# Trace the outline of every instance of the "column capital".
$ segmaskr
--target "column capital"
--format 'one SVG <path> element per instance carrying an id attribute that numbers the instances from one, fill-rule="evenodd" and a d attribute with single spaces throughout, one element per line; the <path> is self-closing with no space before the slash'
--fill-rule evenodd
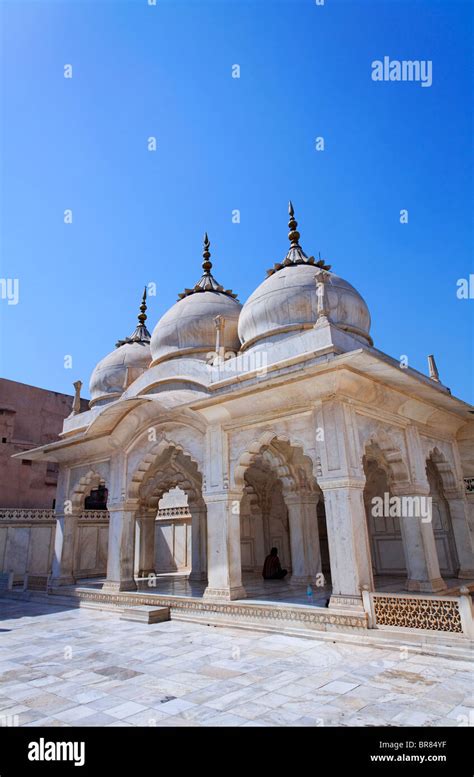
<path id="1" fill-rule="evenodd" d="M 107 509 L 109 513 L 120 512 L 126 511 L 127 512 L 135 512 L 139 511 L 140 507 L 138 499 L 129 499 L 131 500 L 115 501 L 112 502 L 107 505 Z"/>
<path id="2" fill-rule="evenodd" d="M 453 488 L 443 488 L 445 498 L 449 501 L 454 500 L 464 500 L 465 494 L 463 490 L 454 486 Z"/>
<path id="3" fill-rule="evenodd" d="M 305 493 L 303 492 L 296 491 L 294 492 L 289 492 L 284 494 L 284 500 L 287 505 L 294 504 L 307 504 L 316 505 L 319 500 L 319 494 L 315 492 L 309 492 Z"/>
<path id="4" fill-rule="evenodd" d="M 241 501 L 244 492 L 237 490 L 223 490 L 221 491 L 203 492 L 202 496 L 206 504 L 218 502 L 237 501 Z"/>
<path id="5" fill-rule="evenodd" d="M 430 496 L 430 485 L 419 482 L 415 483 L 408 483 L 404 482 L 399 484 L 393 483 L 390 487 L 390 491 L 393 496 Z"/>
<path id="6" fill-rule="evenodd" d="M 353 477 L 329 478 L 320 477 L 318 479 L 318 483 L 323 492 L 336 489 L 348 488 L 355 489 L 364 489 L 366 482 L 366 478 Z"/>
<path id="7" fill-rule="evenodd" d="M 137 521 L 145 522 L 150 521 L 150 522 L 154 521 L 158 511 L 157 509 L 150 510 L 148 509 L 144 510 L 139 508 L 136 513 L 136 517 Z"/>

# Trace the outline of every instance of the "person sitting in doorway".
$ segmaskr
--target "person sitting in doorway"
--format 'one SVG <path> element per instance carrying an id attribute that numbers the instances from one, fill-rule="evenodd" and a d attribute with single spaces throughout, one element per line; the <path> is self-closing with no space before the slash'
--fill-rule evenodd
<path id="1" fill-rule="evenodd" d="M 282 568 L 278 555 L 278 551 L 276 547 L 272 547 L 270 554 L 266 558 L 263 566 L 262 575 L 265 580 L 279 580 L 284 578 L 287 574 L 287 570 Z"/>

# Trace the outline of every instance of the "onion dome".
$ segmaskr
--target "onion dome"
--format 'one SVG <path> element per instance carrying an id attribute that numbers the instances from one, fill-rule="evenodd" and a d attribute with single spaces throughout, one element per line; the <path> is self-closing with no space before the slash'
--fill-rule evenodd
<path id="1" fill-rule="evenodd" d="M 263 343 L 285 338 L 295 333 L 313 327 L 318 317 L 318 305 L 317 285 L 324 276 L 325 312 L 329 323 L 351 334 L 362 343 L 372 345 L 370 334 L 370 314 L 364 299 L 351 284 L 330 271 L 331 267 L 322 260 L 307 256 L 299 244 L 300 234 L 298 230 L 291 201 L 289 207 L 289 233 L 290 247 L 283 261 L 274 265 L 267 273 L 267 277 L 252 294 L 243 306 L 239 321 L 238 331 L 243 350 L 257 343 Z"/>
<path id="2" fill-rule="evenodd" d="M 90 407 L 118 398 L 148 367 L 151 361 L 150 344 L 151 336 L 145 324 L 147 318 L 146 311 L 146 286 L 145 288 L 138 318 L 138 323 L 133 333 L 128 337 L 117 342 L 116 349 L 101 360 L 95 368 L 91 376 L 89 387 L 91 398 Z"/>
<path id="3" fill-rule="evenodd" d="M 211 273 L 212 265 L 210 258 L 210 242 L 206 233 L 204 237 L 203 260 L 202 267 L 203 273 L 199 281 L 191 288 L 186 288 L 177 301 L 159 320 L 152 334 L 151 343 L 152 366 L 165 360 L 181 357 L 187 357 L 206 360 L 210 354 L 217 350 L 216 342 L 226 352 L 236 353 L 241 349 L 237 331 L 239 315 L 242 307 L 234 293 L 220 285 Z"/>

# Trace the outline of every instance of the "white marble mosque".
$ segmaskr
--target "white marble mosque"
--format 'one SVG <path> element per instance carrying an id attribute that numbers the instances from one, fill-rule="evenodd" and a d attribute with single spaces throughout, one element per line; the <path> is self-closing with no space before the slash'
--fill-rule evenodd
<path id="1" fill-rule="evenodd" d="M 260 578 L 264 559 L 274 545 L 288 574 L 287 590 L 322 584 L 330 597 L 329 612 L 359 612 L 364 591 L 377 591 L 380 581 L 397 580 L 399 592 L 441 596 L 451 586 L 474 580 L 473 535 L 474 419 L 472 407 L 454 396 L 440 380 L 433 357 L 428 377 L 378 350 L 371 339 L 369 307 L 355 288 L 323 262 L 304 253 L 290 202 L 289 251 L 243 304 L 211 274 L 210 243 L 205 235 L 202 277 L 163 315 L 150 335 L 146 325 L 146 292 L 135 331 L 95 366 L 90 381 L 90 409 L 79 413 L 78 395 L 72 415 L 66 420 L 60 440 L 20 455 L 60 463 L 51 582 L 54 587 L 74 585 L 84 578 L 103 575 L 103 593 L 135 592 L 140 581 L 159 574 L 176 574 L 195 582 L 203 603 L 244 600 Z"/>

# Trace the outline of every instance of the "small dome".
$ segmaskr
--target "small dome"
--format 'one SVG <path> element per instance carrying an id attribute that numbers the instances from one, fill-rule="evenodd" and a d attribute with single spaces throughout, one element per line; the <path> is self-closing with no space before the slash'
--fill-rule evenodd
<path id="1" fill-rule="evenodd" d="M 291 242 L 290 250 L 282 263 L 275 265 L 273 270 L 269 270 L 269 276 L 252 294 L 244 304 L 239 321 L 238 333 L 244 348 L 266 339 L 278 336 L 285 337 L 295 332 L 312 327 L 316 322 L 318 301 L 316 279 L 324 276 L 324 287 L 326 314 L 330 323 L 352 334 L 366 343 L 372 345 L 370 334 L 370 315 L 367 305 L 361 296 L 351 284 L 329 271 L 330 267 L 321 260 L 316 262 L 313 257 L 307 257 L 299 245 L 299 234 L 296 230 L 297 224 L 290 202 L 289 238 Z"/>
<path id="2" fill-rule="evenodd" d="M 151 342 L 151 353 L 154 364 L 177 355 L 205 358 L 206 354 L 215 351 L 216 343 L 216 327 L 215 318 L 220 315 L 224 319 L 221 345 L 228 351 L 238 352 L 241 348 L 237 332 L 239 316 L 242 306 L 234 299 L 216 291 L 206 291 L 185 297 L 168 310 L 158 322 L 153 332 Z"/>
<path id="3" fill-rule="evenodd" d="M 148 367 L 151 361 L 150 342 L 150 334 L 145 324 L 146 318 L 146 289 L 145 289 L 140 308 L 141 312 L 138 318 L 138 324 L 133 334 L 129 337 L 117 342 L 117 348 L 98 363 L 93 371 L 90 379 L 89 388 L 91 399 L 89 403 L 90 407 L 105 400 L 110 401 L 119 397 Z"/>
<path id="4" fill-rule="evenodd" d="M 256 289 L 243 306 L 239 321 L 238 333 L 244 347 L 267 337 L 294 332 L 314 325 L 317 318 L 316 276 L 322 271 L 314 265 L 294 265 L 285 267 L 269 277 Z M 327 272 L 325 286 L 329 321 L 344 330 L 362 337 L 371 344 L 370 332 L 370 316 L 366 303 L 353 286 L 333 273 Z"/>
<path id="5" fill-rule="evenodd" d="M 204 273 L 199 282 L 191 289 L 186 289 L 176 304 L 167 311 L 158 322 L 152 334 L 151 343 L 152 366 L 167 359 L 183 356 L 201 359 L 205 359 L 207 354 L 215 352 L 217 327 L 220 323 L 220 348 L 237 353 L 240 349 L 240 343 L 237 332 L 239 317 L 242 307 L 232 292 L 223 288 L 210 273 L 211 266 L 209 248 L 210 244 L 206 233 L 204 241 L 203 266 Z"/>
<path id="6" fill-rule="evenodd" d="M 124 343 L 100 361 L 95 368 L 91 376 L 89 387 L 91 399 L 90 407 L 102 400 L 111 400 L 119 397 L 148 367 L 151 361 L 151 355 L 149 343 L 143 342 Z"/>

